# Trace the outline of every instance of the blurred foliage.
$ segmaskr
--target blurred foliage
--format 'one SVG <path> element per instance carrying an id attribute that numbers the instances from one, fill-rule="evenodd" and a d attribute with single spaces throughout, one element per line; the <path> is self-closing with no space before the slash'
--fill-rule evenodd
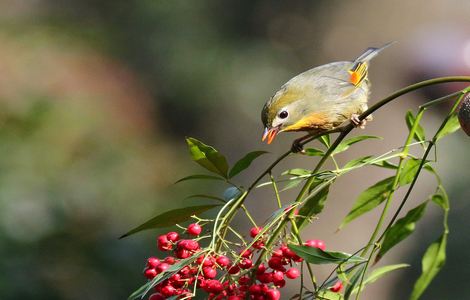
<path id="1" fill-rule="evenodd" d="M 212 0 L 190 1 L 101 1 L 53 0 L 21 1 L 8 0 L 0 2 L 0 250 L 4 259 L 0 261 L 0 299 L 31 297 L 38 299 L 124 299 L 142 280 L 138 273 L 144 258 L 154 250 L 152 234 L 119 242 L 117 238 L 128 229 L 158 212 L 174 205 L 175 196 L 187 194 L 184 185 L 170 195 L 165 189 L 175 179 L 190 174 L 190 167 L 180 160 L 184 135 L 205 136 L 213 144 L 219 145 L 229 157 L 238 157 L 259 138 L 261 131 L 258 112 L 262 103 L 290 76 L 312 66 L 333 59 L 352 56 L 369 43 L 396 38 L 392 30 L 408 33 L 417 22 L 415 15 L 408 24 L 404 18 L 398 25 L 394 16 L 403 16 L 404 9 L 395 4 L 390 7 L 381 2 L 305 1 L 218 1 Z M 422 12 L 437 5 L 427 2 L 412 9 Z M 437 23 L 435 14 L 422 13 L 433 24 Z M 461 247 L 463 239 L 453 240 L 451 233 L 449 243 Z M 404 66 L 415 59 L 402 56 Z M 466 151 L 458 144 L 451 149 L 461 149 L 464 157 Z M 451 247 L 449 263 L 455 262 Z M 179 142 L 177 148 L 170 142 L 173 138 Z M 393 61 L 398 68 L 402 59 Z M 250 141 L 250 146 L 242 142 L 242 138 Z M 369 34 L 370 24 L 376 24 Z M 463 268 L 452 268 L 453 273 Z"/>

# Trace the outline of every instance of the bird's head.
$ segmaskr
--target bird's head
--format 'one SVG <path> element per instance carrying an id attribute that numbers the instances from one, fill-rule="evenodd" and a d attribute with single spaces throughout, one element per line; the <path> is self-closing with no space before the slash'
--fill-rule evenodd
<path id="1" fill-rule="evenodd" d="M 290 130 L 288 128 L 300 120 L 300 114 L 298 110 L 298 94 L 290 92 L 285 88 L 282 88 L 267 102 L 263 108 L 261 116 L 265 128 L 263 133 L 262 140 L 267 141 L 267 145 L 271 143 L 279 132 Z"/>

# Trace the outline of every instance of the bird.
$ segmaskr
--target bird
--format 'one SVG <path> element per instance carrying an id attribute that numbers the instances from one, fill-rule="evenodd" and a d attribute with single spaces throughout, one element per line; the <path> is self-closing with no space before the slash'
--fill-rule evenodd
<path id="1" fill-rule="evenodd" d="M 372 120 L 371 116 L 361 121 L 358 116 L 368 108 L 367 104 L 370 92 L 370 83 L 368 77 L 369 61 L 395 42 L 390 42 L 378 48 L 369 47 L 357 58 L 353 61 L 338 61 L 312 68 L 294 77 L 284 84 L 265 104 L 262 110 L 261 117 L 264 127 L 262 141 L 266 141 L 270 145 L 279 132 L 306 131 L 307 135 L 294 141 L 292 148 L 294 152 L 302 151 L 301 142 L 310 136 L 334 129 L 349 119 L 355 127 L 365 128 L 366 122 Z"/>

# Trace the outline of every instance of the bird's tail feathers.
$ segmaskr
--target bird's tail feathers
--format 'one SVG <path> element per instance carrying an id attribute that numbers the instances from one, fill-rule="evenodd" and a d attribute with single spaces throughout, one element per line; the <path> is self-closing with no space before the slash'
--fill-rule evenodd
<path id="1" fill-rule="evenodd" d="M 354 62 L 357 64 L 358 63 L 365 63 L 369 61 L 376 56 L 383 50 L 395 43 L 395 41 L 392 41 L 379 48 L 371 47 L 367 48 Z"/>

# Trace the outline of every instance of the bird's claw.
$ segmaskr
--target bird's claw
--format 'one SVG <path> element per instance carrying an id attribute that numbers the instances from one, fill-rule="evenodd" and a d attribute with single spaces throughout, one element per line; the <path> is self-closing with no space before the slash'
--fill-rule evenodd
<path id="1" fill-rule="evenodd" d="M 359 115 L 357 114 L 352 114 L 350 119 L 354 126 L 355 127 L 357 128 L 358 127 L 361 129 L 365 129 L 365 127 L 367 123 L 366 119 L 362 120 L 359 119 Z"/>
<path id="2" fill-rule="evenodd" d="M 299 140 L 295 140 L 292 145 L 291 150 L 294 153 L 299 153 L 303 154 L 305 153 L 305 149 L 304 151 L 303 146 Z"/>

